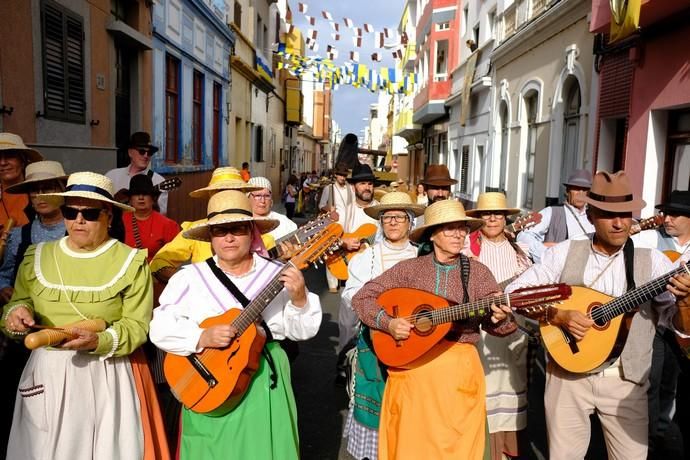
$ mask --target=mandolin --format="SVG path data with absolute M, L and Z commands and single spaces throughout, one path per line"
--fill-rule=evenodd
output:
M 367 246 L 363 244 L 358 251 L 348 251 L 342 247 L 329 254 L 326 259 L 326 265 L 328 270 L 338 279 L 343 281 L 348 279 L 348 271 L 347 267 L 349 262 L 355 255 L 364 250 Z M 364 243 L 371 245 L 374 241 L 378 227 L 374 224 L 366 223 L 357 228 L 354 233 L 344 233 L 341 238 L 355 238 Z
M 592 328 L 587 332 L 582 340 L 576 341 L 572 335 L 563 328 L 546 324 L 540 324 L 541 333 L 545 347 L 555 362 L 564 369 L 574 373 L 587 373 L 612 360 L 619 356 L 626 342 L 629 323 L 626 319 L 631 319 L 636 308 L 665 291 L 670 278 L 687 271 L 690 264 L 685 264 L 658 278 L 627 292 L 622 296 L 615 298 L 588 288 L 577 286 L 572 287 L 573 295 L 561 305 L 562 309 L 579 311 L 595 322 Z
M 662 214 L 657 214 L 657 215 L 647 218 L 641 220 L 635 224 L 632 225 L 630 231 L 630 237 L 645 230 L 649 230 L 656 229 L 662 226 L 664 222 L 665 216 Z M 676 262 L 680 257 L 681 254 L 679 252 L 672 250 L 665 250 L 661 252 L 663 252 L 672 262 Z
M 372 329 L 371 334 L 374 351 L 381 362 L 391 367 L 406 367 L 429 351 L 451 331 L 451 322 L 477 319 L 491 315 L 491 304 L 501 304 L 510 306 L 514 311 L 526 316 L 541 315 L 548 306 L 567 299 L 571 293 L 570 286 L 563 284 L 555 284 L 523 288 L 507 294 L 485 298 L 464 304 L 452 305 L 447 299 L 421 290 L 409 288 L 395 288 L 382 293 L 376 301 L 392 318 L 401 317 L 408 319 L 414 326 L 408 339 L 396 341 L 388 332 Z
M 198 353 L 187 356 L 183 356 L 167 353 L 164 363 L 164 374 L 175 397 L 192 411 L 212 415 L 222 415 L 230 411 L 240 403 L 251 382 L 254 372 L 258 369 L 261 352 L 266 341 L 266 334 L 261 326 L 257 325 L 263 311 L 284 287 L 278 279 L 288 267 L 295 267 L 302 270 L 318 260 L 332 246 L 336 244 L 343 228 L 337 223 L 332 223 L 318 233 L 299 250 L 244 309 L 233 308 L 221 315 L 206 319 L 199 326 L 203 328 L 230 323 L 237 329 L 237 335 L 228 347 L 222 348 L 207 348 Z
M 541 213 L 537 212 L 530 212 L 528 213 L 517 217 L 513 223 L 509 225 L 507 225 L 504 231 L 510 234 L 515 234 L 521 231 L 529 228 L 538 224 L 542 221 L 542 217 Z
M 272 246 L 267 248 L 270 256 L 274 259 L 279 258 L 283 256 L 280 249 L 280 243 L 289 242 L 298 245 L 302 244 L 308 240 L 323 229 L 328 225 L 335 222 L 328 212 L 301 226 L 296 230 L 274 241 Z

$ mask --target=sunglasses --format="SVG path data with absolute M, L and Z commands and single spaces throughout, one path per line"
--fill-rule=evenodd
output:
M 139 153 L 139 154 L 143 156 L 147 156 L 152 157 L 154 154 L 154 152 L 150 150 L 146 149 L 136 149 Z
M 219 225 L 215 225 L 210 227 L 210 233 L 212 237 L 225 237 L 229 233 L 234 236 L 245 236 L 250 234 L 251 228 L 251 224 L 238 224 L 240 225 L 223 226 Z
M 64 205 L 60 207 L 63 217 L 68 220 L 75 220 L 81 212 L 82 217 L 87 221 L 93 222 L 98 220 L 100 215 L 105 209 L 103 208 L 86 208 L 80 209 Z

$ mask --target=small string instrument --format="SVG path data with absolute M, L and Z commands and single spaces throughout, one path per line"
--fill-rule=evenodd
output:
M 529 228 L 538 224 L 542 221 L 542 215 L 538 212 L 530 212 L 516 218 L 512 224 L 506 226 L 505 231 L 512 234 L 515 234 L 521 231 Z
M 167 353 L 164 363 L 164 374 L 174 396 L 186 407 L 195 412 L 213 415 L 222 415 L 230 411 L 240 403 L 259 365 L 262 350 L 266 341 L 266 335 L 262 327 L 257 325 L 263 311 L 283 288 L 279 278 L 288 267 L 295 267 L 302 270 L 319 260 L 326 251 L 337 242 L 342 230 L 340 224 L 334 223 L 329 225 L 307 242 L 254 298 L 244 309 L 231 308 L 221 315 L 208 318 L 200 324 L 200 328 L 209 328 L 216 325 L 231 324 L 237 329 L 237 335 L 226 348 L 207 348 L 199 353 L 183 356 Z
M 657 215 L 647 218 L 641 220 L 637 223 L 632 225 L 630 231 L 630 237 L 642 231 L 656 229 L 663 226 L 665 216 L 662 214 L 657 214 Z M 676 262 L 679 258 L 681 254 L 679 252 L 672 250 L 664 250 L 663 253 L 668 257 L 671 262 Z
M 347 267 L 349 262 L 355 255 L 364 250 L 367 247 L 363 244 L 358 251 L 348 251 L 341 247 L 326 257 L 326 263 L 327 269 L 338 279 L 343 281 L 348 279 L 348 271 Z M 355 238 L 364 243 L 365 241 L 369 245 L 373 244 L 377 229 L 376 225 L 370 223 L 366 223 L 357 228 L 353 233 L 344 233 L 341 238 Z
M 101 332 L 105 330 L 106 324 L 104 320 L 100 319 L 89 319 L 80 321 L 67 325 L 56 327 L 37 326 L 39 331 L 28 334 L 24 339 L 24 344 L 28 349 L 33 350 L 42 347 L 53 346 L 57 345 L 76 336 L 69 331 L 70 328 L 77 328 L 95 332 Z

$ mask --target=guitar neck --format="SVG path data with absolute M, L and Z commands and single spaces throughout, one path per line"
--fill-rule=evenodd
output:
M 261 316 L 261 314 L 274 298 L 280 293 L 283 288 L 282 283 L 278 280 L 286 269 L 293 266 L 289 261 L 280 269 L 272 279 L 255 297 L 244 309 L 232 324 L 238 331 L 238 336 L 242 334 L 250 325 L 256 322 Z
M 456 321 L 488 316 L 491 312 L 490 306 L 493 304 L 508 304 L 509 295 L 505 295 L 487 298 L 464 304 L 460 304 L 432 311 L 431 313 L 431 320 L 434 325 Z
M 690 265 L 690 263 L 687 263 L 658 278 L 651 281 L 624 294 L 605 304 L 599 309 L 592 313 L 592 318 L 595 322 L 604 323 L 620 315 L 627 313 L 664 292 L 671 277 L 685 272 Z

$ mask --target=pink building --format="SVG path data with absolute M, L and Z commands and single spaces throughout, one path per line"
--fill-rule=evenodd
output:
M 688 190 L 690 183 L 690 52 L 687 45 L 690 34 L 690 4 L 685 0 L 643 0 L 640 17 L 640 28 L 638 32 L 618 43 L 607 43 L 611 17 L 609 0 L 592 0 L 591 32 L 598 34 L 595 39 L 596 69 L 600 74 L 595 147 L 595 163 L 598 169 L 614 170 L 625 169 L 648 204 L 642 215 L 651 215 L 653 206 L 662 201 L 673 189 Z

